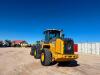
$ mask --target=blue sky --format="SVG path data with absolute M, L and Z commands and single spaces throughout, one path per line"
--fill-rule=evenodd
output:
M 63 29 L 64 31 L 65 37 L 70 37 L 74 39 L 76 43 L 77 42 L 83 42 L 88 41 L 93 42 L 100 41 L 100 1 L 98 0 L 0 0 L 0 40 L 8 39 L 13 40 L 19 39 L 23 40 L 27 40 L 30 43 L 34 42 L 38 40 L 44 39 L 43 32 L 44 30 L 48 28 L 52 28 Z

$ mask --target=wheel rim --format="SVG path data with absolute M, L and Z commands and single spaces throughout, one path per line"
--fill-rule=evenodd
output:
M 41 61 L 44 62 L 44 53 L 42 53 L 41 56 Z
M 34 56 L 36 56 L 36 49 L 34 52 Z

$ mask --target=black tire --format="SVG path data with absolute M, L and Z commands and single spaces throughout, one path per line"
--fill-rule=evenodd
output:
M 34 56 L 34 52 L 35 46 L 32 46 L 31 48 L 30 55 Z
M 40 59 L 41 54 L 40 54 L 38 49 L 34 49 L 34 58 L 39 59 Z M 36 55 L 35 53 L 36 50 Z
M 49 66 L 52 62 L 52 55 L 50 51 L 48 50 L 50 49 L 44 49 L 42 53 L 41 53 L 41 64 L 45 66 Z M 44 54 L 44 61 L 42 61 L 42 54 L 43 52 Z
M 30 52 L 30 55 L 34 56 L 34 53 L 32 52 Z

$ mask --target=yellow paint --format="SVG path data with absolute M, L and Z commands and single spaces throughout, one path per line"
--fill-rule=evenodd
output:
M 44 53 L 42 53 L 41 57 L 41 61 L 44 62 Z
M 47 45 L 50 46 L 50 47 L 49 51 L 50 50 L 52 54 L 52 60 L 57 61 L 68 61 L 73 60 L 78 58 L 78 55 L 72 54 L 64 54 L 64 41 L 63 40 L 58 38 L 59 39 L 55 39 L 57 40 L 52 42 L 53 43 L 46 44 L 42 44 L 42 49 L 43 47 L 43 46 Z
M 36 49 L 34 52 L 34 56 L 36 56 Z
M 59 39 L 57 39 L 56 42 L 56 49 L 55 49 L 57 53 L 63 54 L 63 50 L 64 52 L 63 48 L 64 50 L 63 40 Z

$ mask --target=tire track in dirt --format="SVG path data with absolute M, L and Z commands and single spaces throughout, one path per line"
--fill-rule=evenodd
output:
M 75 66 L 70 66 L 63 64 L 61 65 L 57 64 L 49 66 L 42 66 L 40 60 L 38 59 L 34 59 L 34 57 L 30 55 L 30 48 L 7 48 L 9 49 L 5 48 L 7 49 L 0 49 L 0 53 L 2 54 L 0 57 L 1 61 L 0 59 L 0 75 L 100 75 L 100 56 L 84 55 L 80 55 L 80 58 L 76 61 L 78 61 L 79 65 Z

